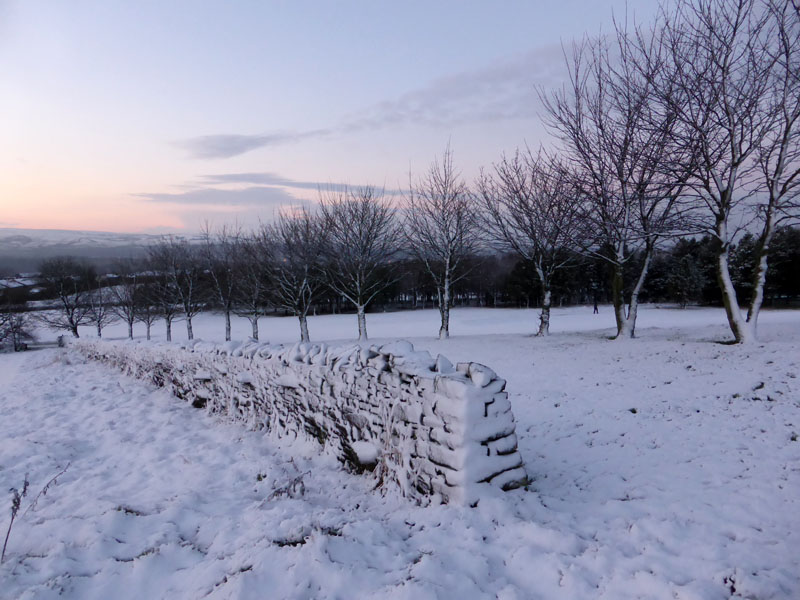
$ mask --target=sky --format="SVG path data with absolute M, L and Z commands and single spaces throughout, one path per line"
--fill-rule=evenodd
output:
M 207 220 L 213 226 L 236 222 L 244 226 L 270 219 L 284 206 L 316 199 L 319 187 L 340 184 L 403 188 L 450 144 L 457 165 L 467 181 L 517 147 L 548 144 L 536 89 L 561 86 L 564 72 L 562 45 L 582 36 L 612 30 L 612 18 L 625 16 L 626 0 L 494 1 L 217 1 L 90 1 L 0 0 L 0 227 L 92 230 L 146 233 L 198 231 Z M 639 20 L 648 20 L 656 11 L 656 0 L 627 0 L 627 11 Z

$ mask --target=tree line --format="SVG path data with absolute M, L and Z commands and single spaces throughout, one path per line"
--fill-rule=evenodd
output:
M 299 318 L 301 340 L 309 340 L 307 314 L 355 312 L 359 334 L 366 340 L 366 310 L 406 310 L 439 306 L 436 283 L 422 262 L 408 253 L 399 254 L 393 244 L 385 249 L 397 256 L 390 261 L 374 260 L 374 272 L 355 291 L 349 292 L 344 275 L 354 263 L 344 254 L 331 257 L 330 250 L 320 252 L 306 269 L 299 257 L 271 253 L 282 265 L 270 265 L 263 250 L 271 230 L 280 229 L 280 221 L 262 231 L 249 233 L 228 228 L 206 233 L 204 244 L 191 244 L 178 238 L 166 238 L 150 248 L 146 261 L 119 261 L 114 274 L 98 275 L 92 266 L 69 257 L 42 262 L 39 282 L 51 310 L 24 313 L 24 292 L 4 293 L 0 299 L 0 337 L 16 348 L 30 339 L 31 317 L 77 336 L 79 327 L 92 326 L 99 338 L 106 325 L 122 320 L 131 338 L 135 323 L 144 325 L 148 340 L 155 322 L 162 322 L 170 341 L 174 321 L 184 319 L 188 337 L 193 337 L 192 320 L 201 310 L 223 312 L 226 339 L 231 339 L 231 315 L 249 318 L 252 338 L 259 339 L 259 321 L 267 315 L 292 314 Z M 450 305 L 527 308 L 545 305 L 545 292 L 540 281 L 535 260 L 520 258 L 512 253 L 484 253 L 466 255 L 461 262 L 463 276 L 450 286 Z M 643 301 L 679 304 L 722 305 L 721 293 L 715 279 L 715 243 L 710 236 L 680 239 L 653 254 L 647 281 L 640 292 Z M 613 273 L 607 261 L 571 250 L 568 267 L 557 270 L 550 281 L 548 302 L 554 306 L 611 302 Z M 792 306 L 800 297 L 800 228 L 786 227 L 777 231 L 770 252 L 770 274 L 764 293 L 767 302 L 774 306 Z M 747 233 L 731 251 L 731 277 L 738 294 L 749 294 L 756 265 L 756 237 Z M 626 268 L 635 273 L 645 258 L 641 253 L 633 255 Z M 296 234 L 297 216 L 283 216 Z
M 561 289 L 589 264 L 593 299 L 607 289 L 614 310 L 617 338 L 634 337 L 639 302 L 658 293 L 675 296 L 683 305 L 696 299 L 721 301 L 736 343 L 755 339 L 758 316 L 768 293 L 767 276 L 777 236 L 793 237 L 787 226 L 798 217 L 800 181 L 800 3 L 796 0 L 674 0 L 647 24 L 616 21 L 612 34 L 585 38 L 564 51 L 568 77 L 560 89 L 538 89 L 553 144 L 545 150 L 520 149 L 482 170 L 475 183 L 467 182 L 456 169 L 450 147 L 423 173 L 409 176 L 409 186 L 397 203 L 375 187 L 322 189 L 317 209 L 298 207 L 251 231 L 228 229 L 205 233 L 205 243 L 195 246 L 171 237 L 150 249 L 145 278 L 122 272 L 116 284 L 78 291 L 79 277 L 53 278 L 43 264 L 42 279 L 59 297 L 62 307 L 53 324 L 76 332 L 82 318 L 101 323 L 96 307 L 107 306 L 130 325 L 143 317 L 131 295 L 144 295 L 144 305 L 170 327 L 175 315 L 181 314 L 192 338 L 192 317 L 212 304 L 224 311 L 228 340 L 232 313 L 250 318 L 256 338 L 259 318 L 269 306 L 298 316 L 302 340 L 308 340 L 308 312 L 322 303 L 347 303 L 357 314 L 359 339 L 367 339 L 366 308 L 404 281 L 409 294 L 407 264 L 417 267 L 414 300 L 425 286 L 431 289 L 440 314 L 439 338 L 449 337 L 449 309 L 491 251 L 516 257 L 526 274 L 536 279 L 541 309 L 539 335 L 548 334 L 551 305 Z M 95 298 L 102 287 L 114 295 L 111 303 Z M 81 298 L 72 309 L 65 298 Z
M 633 336 L 639 298 L 658 245 L 668 238 L 690 231 L 707 235 L 712 242 L 716 281 L 735 342 L 752 341 L 763 300 L 771 245 L 780 226 L 797 217 L 800 174 L 800 5 L 796 0 L 679 0 L 663 8 L 651 23 L 644 25 L 617 22 L 612 35 L 588 39 L 574 45 L 567 57 L 570 81 L 558 91 L 540 91 L 548 125 L 559 141 L 560 157 L 567 165 L 584 208 L 582 221 L 591 225 L 587 252 L 598 252 L 611 266 L 618 336 Z M 736 289 L 729 259 L 737 237 L 744 229 L 753 232 L 755 264 L 747 290 Z M 642 257 L 636 269 L 625 269 L 637 254 Z

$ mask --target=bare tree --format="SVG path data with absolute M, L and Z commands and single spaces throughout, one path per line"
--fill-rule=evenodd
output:
M 115 265 L 116 277 L 110 291 L 112 302 L 112 309 L 117 316 L 128 325 L 128 339 L 133 339 L 133 326 L 137 320 L 137 312 L 142 301 L 142 282 L 136 265 L 131 261 L 118 261 Z
M 174 292 L 174 299 L 181 309 L 186 322 L 188 340 L 194 340 L 192 320 L 205 306 L 205 291 L 202 278 L 203 272 L 203 264 L 196 246 L 191 245 L 186 241 L 172 237 L 168 237 L 161 241 L 153 248 L 152 255 L 158 258 L 158 263 L 164 267 L 171 295 Z M 171 321 L 167 321 L 169 329 Z
M 206 224 L 203 234 L 202 254 L 205 264 L 205 268 L 210 276 L 212 292 L 225 317 L 225 341 L 231 341 L 231 316 L 234 306 L 237 281 L 237 269 L 240 259 L 240 240 L 242 236 L 240 229 L 224 226 L 215 233 L 211 233 L 210 226 Z
M 570 76 L 568 87 L 542 97 L 548 116 L 547 124 L 563 142 L 564 153 L 576 175 L 576 186 L 581 197 L 586 224 L 596 235 L 594 243 L 585 247 L 585 251 L 608 262 L 613 272 L 612 289 L 618 338 L 634 337 L 639 299 L 655 249 L 660 240 L 680 229 L 681 215 L 679 200 L 687 177 L 691 153 L 673 140 L 678 123 L 673 109 L 657 92 L 655 82 L 669 80 L 665 76 L 667 57 L 663 23 L 658 22 L 647 33 L 636 28 L 629 34 L 625 24 L 618 24 L 613 38 L 588 39 L 575 46 L 568 64 Z M 642 258 L 641 266 L 626 298 L 625 268 L 638 253 Z M 672 100 L 671 89 L 665 85 L 662 90 L 666 100 Z
M 160 308 L 156 301 L 158 294 L 158 284 L 145 276 L 140 284 L 137 293 L 137 301 L 134 308 L 134 312 L 135 320 L 145 325 L 146 339 L 151 341 L 151 334 L 152 326 L 156 321 L 162 317 Z
M 103 286 L 101 281 L 96 289 L 92 290 L 88 296 L 88 321 L 95 325 L 98 339 L 102 337 L 102 329 L 117 320 L 117 316 L 112 307 L 113 299 L 111 291 L 109 287 Z M 106 285 L 109 282 L 105 281 Z
M 12 348 L 16 352 L 25 349 L 25 342 L 35 340 L 32 330 L 32 320 L 29 313 L 24 311 L 24 306 L 11 306 L 4 304 L 0 306 L 0 348 L 10 340 Z
M 753 274 L 753 283 L 748 305 L 746 321 L 755 338 L 758 317 L 763 301 L 768 268 L 768 256 L 775 233 L 783 224 L 796 219 L 800 213 L 800 174 L 800 9 L 800 2 L 788 0 L 765 0 L 769 30 L 762 59 L 771 63 L 772 68 L 768 84 L 765 109 L 772 115 L 771 124 L 756 151 L 759 179 L 758 198 L 763 198 L 756 208 L 761 230 L 755 248 L 756 267 Z
M 580 240 L 584 229 L 582 215 L 573 185 L 573 178 L 564 165 L 540 152 L 536 157 L 529 151 L 523 154 L 518 151 L 512 158 L 505 157 L 493 167 L 493 173 L 482 172 L 478 182 L 478 188 L 487 216 L 482 222 L 493 244 L 505 251 L 510 251 L 533 264 L 543 292 L 543 297 L 538 335 L 549 335 L 553 275 L 573 262 L 576 240 Z
M 38 316 L 41 321 L 53 329 L 70 331 L 74 337 L 79 338 L 78 327 L 89 323 L 89 304 L 88 297 L 94 287 L 96 276 L 93 269 L 70 257 L 49 259 L 43 262 L 39 269 L 40 273 L 39 278 L 40 284 L 56 297 L 57 306 L 54 314 L 46 311 Z
M 302 342 L 309 342 L 307 316 L 313 301 L 323 284 L 319 275 L 325 236 L 324 222 L 305 208 L 301 208 L 291 213 L 281 212 L 274 223 L 270 225 L 262 225 L 259 235 L 259 242 L 274 259 L 270 278 L 273 283 L 272 291 L 275 303 L 280 307 L 292 312 L 299 320 Z
M 0 343 L 4 340 L 7 333 L 6 328 L 12 317 L 15 311 L 11 309 L 12 308 L 5 303 L 1 303 L 0 306 Z
M 729 254 L 738 230 L 736 221 L 745 211 L 745 207 L 754 194 L 757 158 L 775 125 L 774 112 L 766 108 L 776 89 L 772 87 L 775 58 L 765 51 L 773 34 L 768 14 L 759 0 L 678 0 L 674 13 L 668 16 L 666 34 L 671 56 L 670 72 L 667 80 L 675 91 L 668 103 L 680 123 L 681 142 L 685 147 L 693 149 L 694 161 L 690 188 L 707 216 L 707 230 L 716 242 L 716 272 L 729 324 L 737 343 L 753 340 L 756 332 L 740 311 L 729 267 Z M 767 149 L 761 157 L 768 171 L 776 165 Z
M 272 270 L 274 246 L 270 239 L 265 245 L 257 234 L 252 236 L 241 236 L 237 241 L 235 272 L 236 284 L 234 288 L 233 309 L 234 313 L 248 319 L 251 324 L 251 337 L 255 340 L 259 340 L 259 318 L 265 315 L 269 305 L 270 277 Z
M 324 256 L 324 280 L 333 292 L 343 297 L 356 308 L 358 325 L 359 341 L 368 340 L 365 310 L 376 296 L 396 281 L 397 277 L 390 272 L 388 264 L 399 250 L 402 231 L 397 223 L 394 210 L 385 199 L 383 191 L 370 186 L 340 191 L 329 190 L 321 195 L 320 201 L 321 213 L 327 232 Z
M 157 313 L 159 317 L 165 319 L 166 337 L 167 342 L 172 342 L 172 323 L 180 312 L 178 296 L 171 274 L 170 245 L 162 241 L 149 248 L 147 261 L 148 275 L 151 279 L 145 290 L 145 299 Z
M 453 286 L 467 274 L 466 259 L 474 254 L 479 246 L 479 233 L 475 198 L 455 167 L 451 150 L 448 144 L 441 159 L 436 158 L 425 174 L 416 179 L 410 176 L 410 189 L 406 199 L 405 232 L 409 252 L 422 263 L 433 280 L 437 293 L 441 320 L 439 339 L 449 338 L 449 323 Z

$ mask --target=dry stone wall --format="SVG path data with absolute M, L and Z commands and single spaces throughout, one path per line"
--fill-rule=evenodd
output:
M 317 440 L 353 471 L 372 471 L 382 486 L 398 486 L 404 495 L 423 503 L 437 497 L 443 501 L 473 504 L 491 487 L 507 490 L 524 485 L 527 479 L 517 444 L 514 419 L 503 381 L 489 368 L 477 363 L 460 363 L 455 367 L 441 354 L 434 360 L 429 353 L 416 351 L 410 343 L 400 341 L 380 346 L 305 344 L 281 346 L 250 342 L 218 344 L 194 341 L 183 345 L 79 340 L 71 345 L 85 356 L 118 367 L 129 375 L 169 388 L 178 397 L 214 413 L 225 414 L 255 429 L 264 429 L 278 436 L 306 436 Z

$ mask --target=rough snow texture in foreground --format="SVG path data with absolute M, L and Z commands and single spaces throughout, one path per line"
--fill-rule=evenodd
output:
M 228 415 L 254 429 L 265 429 L 279 436 L 306 435 L 334 451 L 340 461 L 357 471 L 374 464 L 382 485 L 397 485 L 404 495 L 422 502 L 434 497 L 442 501 L 473 504 L 478 501 L 487 484 L 506 490 L 525 484 L 526 476 L 517 447 L 514 419 L 503 381 L 490 368 L 474 363 L 461 363 L 455 368 L 441 354 L 435 361 L 428 352 L 417 352 L 409 342 L 397 342 L 366 348 L 355 345 L 298 344 L 288 347 L 257 343 L 187 343 L 183 346 L 81 340 L 71 345 L 88 357 L 120 368 L 130 375 L 169 388 L 176 396 L 213 413 Z

